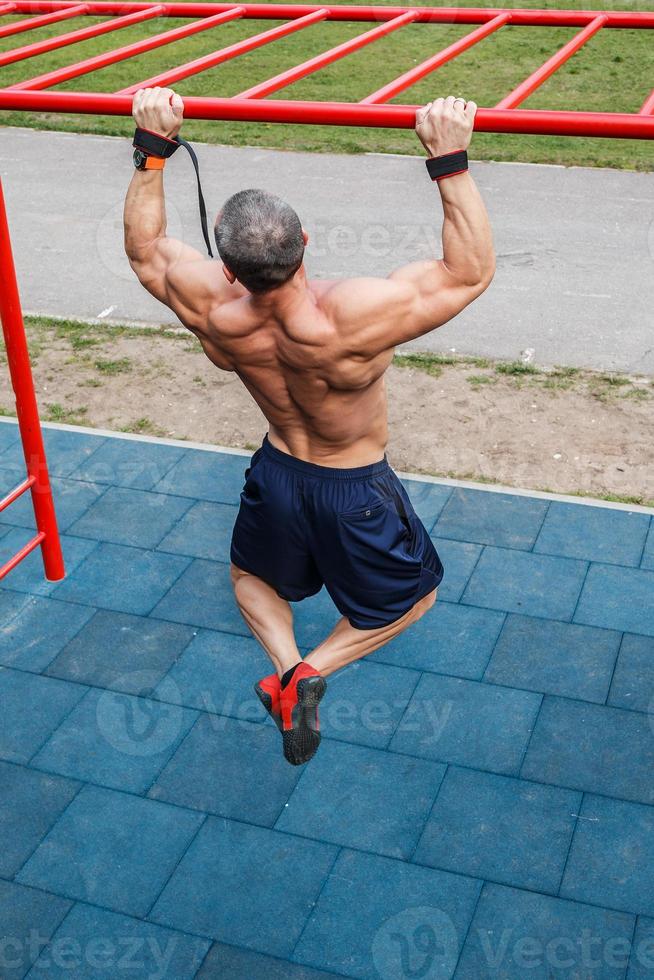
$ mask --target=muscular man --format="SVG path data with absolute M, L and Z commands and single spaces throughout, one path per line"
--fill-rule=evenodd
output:
M 433 545 L 384 453 L 388 436 L 384 377 L 396 346 L 426 334 L 451 319 L 485 290 L 494 275 L 494 252 L 487 213 L 475 183 L 467 170 L 436 180 L 444 212 L 442 233 L 443 257 L 408 264 L 386 276 L 308 282 L 303 260 L 308 237 L 292 207 L 264 190 L 243 190 L 226 201 L 216 220 L 215 235 L 222 266 L 166 234 L 162 170 L 155 159 L 153 168 L 135 171 L 125 200 L 125 249 L 132 268 L 145 288 L 169 307 L 197 337 L 210 361 L 223 370 L 236 372 L 268 420 L 269 430 L 247 469 L 231 546 L 232 576 L 236 600 L 246 622 L 271 659 L 275 671 L 255 688 L 282 733 L 284 754 L 291 764 L 305 763 L 316 751 L 320 739 L 317 708 L 329 674 L 379 648 L 419 619 L 433 604 L 444 571 Z M 416 133 L 431 158 L 467 149 L 473 128 L 476 103 L 450 97 L 437 99 L 416 112 Z M 290 603 L 317 593 L 324 584 L 342 617 L 328 636 L 302 660 L 295 640 Z M 170 138 L 179 133 L 184 103 L 168 88 L 137 91 L 132 111 L 138 126 Z

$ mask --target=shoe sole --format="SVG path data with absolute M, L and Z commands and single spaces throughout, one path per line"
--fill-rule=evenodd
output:
M 284 756 L 291 765 L 301 765 L 309 761 L 315 754 L 319 746 L 321 737 L 319 732 L 317 708 L 326 691 L 326 682 L 320 675 L 301 679 L 297 684 L 297 703 L 294 707 L 292 715 L 293 728 L 282 732 Z

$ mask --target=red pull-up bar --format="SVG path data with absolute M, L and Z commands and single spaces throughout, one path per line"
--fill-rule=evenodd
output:
M 13 260 L 2 183 L 0 179 L 0 315 L 12 385 L 15 395 L 17 415 L 28 476 L 0 501 L 0 513 L 29 489 L 31 493 L 37 529 L 37 534 L 0 568 L 0 580 L 38 546 L 40 546 L 47 580 L 61 580 L 65 573 L 34 388 Z
M 192 23 L 0 88 L 0 109 L 123 115 L 131 114 L 131 96 L 138 87 L 170 85 L 322 21 L 374 22 L 372 29 L 251 86 L 230 99 L 185 97 L 185 115 L 190 118 L 402 128 L 414 127 L 416 105 L 388 105 L 389 100 L 458 55 L 505 26 L 580 27 L 579 32 L 493 108 L 480 107 L 475 120 L 476 131 L 654 139 L 654 93 L 644 95 L 640 110 L 632 113 L 526 110 L 516 108 L 601 29 L 654 29 L 654 12 L 435 7 L 390 7 L 271 4 L 113 2 L 109 0 L 14 0 L 0 7 L 0 15 L 11 12 L 36 15 L 0 28 L 0 36 L 73 15 L 111 17 L 108 21 L 0 53 L 0 67 L 156 16 L 192 19 Z M 478 24 L 474 30 L 355 103 L 266 100 L 266 96 L 410 24 Z M 112 93 L 46 91 L 54 85 L 132 57 L 241 17 L 253 19 L 282 19 L 285 23 L 224 47 L 218 46 L 204 55 Z

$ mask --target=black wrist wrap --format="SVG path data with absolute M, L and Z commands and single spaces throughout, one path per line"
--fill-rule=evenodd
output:
M 468 158 L 466 150 L 460 150 L 439 156 L 430 158 L 425 161 L 429 175 L 433 181 L 454 175 L 468 170 Z
M 145 129 L 136 128 L 132 145 L 146 154 L 164 158 L 169 158 L 181 144 L 177 141 Z

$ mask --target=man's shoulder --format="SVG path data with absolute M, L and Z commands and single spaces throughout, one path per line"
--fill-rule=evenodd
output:
M 405 298 L 403 294 L 408 290 L 404 284 L 382 276 L 361 276 L 328 280 L 311 280 L 308 284 L 323 311 L 332 319 L 348 321 L 368 316 L 376 316 L 389 307 L 393 308 Z

